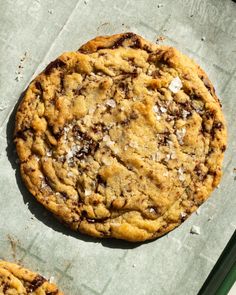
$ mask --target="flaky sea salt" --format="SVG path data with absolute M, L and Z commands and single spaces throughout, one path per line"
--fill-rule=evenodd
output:
M 164 177 L 168 177 L 169 175 L 168 171 L 164 172 L 163 175 Z
M 150 213 L 154 213 L 155 211 L 155 209 L 154 208 L 150 208 L 149 211 Z
M 130 141 L 129 146 L 133 148 L 138 148 L 138 144 L 135 142 L 131 142 Z
M 116 142 L 112 141 L 109 135 L 105 135 L 103 138 L 103 140 L 106 144 L 108 147 L 112 147 L 115 143 Z
M 93 106 L 89 108 L 88 113 L 90 115 L 92 115 L 95 111 L 96 108 Z
M 51 157 L 52 156 L 52 152 L 53 151 L 49 150 L 46 152 L 46 156 Z
M 155 113 L 156 119 L 157 120 L 159 121 L 161 118 L 160 114 L 160 110 L 158 106 L 156 105 L 154 105 L 153 108 L 153 112 Z
M 187 216 L 188 215 L 184 212 L 181 212 L 180 214 L 181 218 L 183 218 Z
M 190 113 L 189 111 L 185 110 L 183 110 L 182 114 L 184 121 Z
M 119 147 L 115 146 L 114 147 L 113 145 L 112 150 L 114 154 L 118 154 L 119 152 Z
M 186 133 L 186 128 L 183 128 L 179 130 L 176 130 L 176 134 L 178 141 L 182 146 L 183 142 L 183 139 Z
M 159 113 L 159 109 L 157 105 L 155 105 L 153 106 L 153 110 L 155 113 Z
M 155 153 L 151 155 L 151 159 L 154 161 L 159 161 L 160 159 L 160 155 L 157 151 L 157 153 Z
M 74 173 L 70 171 L 67 173 L 68 178 L 69 177 L 73 177 L 74 175 Z
M 106 103 L 106 105 L 111 106 L 109 107 L 115 108 L 116 107 L 116 103 L 114 99 L 108 99 Z
M 72 146 L 70 150 L 68 152 L 66 156 L 66 161 L 71 161 L 69 160 L 75 156 L 75 155 L 79 150 L 77 145 L 73 145 L 75 146 Z
M 47 185 L 43 180 L 41 183 L 41 187 L 43 190 L 46 186 L 47 188 Z
M 106 166 L 111 165 L 112 161 L 110 158 L 104 157 L 102 159 L 103 164 L 108 165 Z
M 177 93 L 182 87 L 183 86 L 181 81 L 179 77 L 175 77 L 171 82 L 169 86 L 169 88 L 173 93 Z
M 201 231 L 200 232 L 200 227 L 198 226 L 193 225 L 190 230 L 190 233 L 193 234 L 200 235 Z
M 85 196 L 88 196 L 92 194 L 92 191 L 88 189 L 85 189 L 85 193 L 84 191 Z
M 165 158 L 166 161 L 169 161 L 170 159 L 170 154 L 167 154 Z
M 181 167 L 176 171 L 178 171 L 179 179 L 180 181 L 184 181 L 185 179 L 185 175 L 182 173 L 184 172 L 182 167 Z
M 160 109 L 160 110 L 162 113 L 166 113 L 167 111 L 167 109 L 166 108 L 161 106 Z

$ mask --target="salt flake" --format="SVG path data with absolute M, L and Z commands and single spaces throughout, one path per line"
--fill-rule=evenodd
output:
M 167 111 L 167 109 L 161 106 L 160 109 L 160 110 L 162 113 L 166 113 Z
M 85 195 L 86 196 L 87 196 L 91 195 L 92 191 L 88 189 L 85 189 L 85 193 L 84 191 Z
M 183 139 L 186 133 L 186 128 L 183 128 L 179 130 L 176 130 L 176 135 L 178 140 L 181 145 L 183 144 Z
M 116 103 L 114 99 L 108 99 L 106 103 L 106 105 L 111 106 L 109 107 L 115 108 L 116 107 Z
M 188 215 L 184 212 L 181 212 L 180 214 L 181 218 L 183 218 L 187 216 Z
M 179 77 L 178 76 L 172 80 L 169 86 L 169 88 L 173 93 L 177 93 L 182 87 L 183 86 L 181 81 Z
M 153 106 L 153 110 L 155 113 L 159 113 L 159 109 L 157 105 L 155 105 Z

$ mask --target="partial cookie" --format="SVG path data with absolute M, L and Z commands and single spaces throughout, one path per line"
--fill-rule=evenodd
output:
M 111 237 L 133 241 L 142 241 L 158 237 L 170 231 L 180 224 L 205 201 L 220 181 L 223 156 L 226 146 L 226 128 L 221 106 L 213 87 L 205 73 L 197 64 L 174 48 L 150 43 L 132 32 L 104 37 L 98 37 L 85 44 L 76 52 L 66 52 L 53 62 L 29 85 L 16 116 L 15 141 L 20 161 L 21 175 L 27 187 L 40 203 L 73 229 L 97 237 Z
M 24 268 L 16 264 L 0 260 L 0 294 L 18 295 L 24 295 L 28 294 L 35 295 L 64 295 L 57 288 L 54 284 L 48 282 L 45 278 L 38 274 Z

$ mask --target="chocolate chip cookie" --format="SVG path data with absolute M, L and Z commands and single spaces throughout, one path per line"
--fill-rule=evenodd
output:
M 15 141 L 20 161 L 21 175 L 27 187 L 34 197 L 56 216 L 74 230 L 96 237 L 111 237 L 133 241 L 142 241 L 159 237 L 179 225 L 207 199 L 220 180 L 223 155 L 226 148 L 226 127 L 221 105 L 213 87 L 206 74 L 195 62 L 172 47 L 153 44 L 132 33 L 125 33 L 116 35 L 96 38 L 83 45 L 77 52 L 66 52 L 48 65 L 44 71 L 33 80 L 26 91 L 16 116 Z
M 45 278 L 38 274 L 30 271 L 16 264 L 0 260 L 0 294 L 23 295 L 31 294 L 32 295 L 64 295 L 57 288 L 54 284 L 48 282 Z

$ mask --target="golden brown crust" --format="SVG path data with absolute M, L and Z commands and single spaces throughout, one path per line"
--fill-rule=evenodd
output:
M 16 264 L 0 260 L 0 294 L 14 294 L 25 295 L 29 294 L 34 295 L 64 295 L 57 288 L 54 284 L 48 282 L 45 278 L 38 274 L 30 271 Z
M 127 33 L 116 34 L 111 36 L 99 36 L 89 41 L 80 47 L 78 51 L 86 54 L 93 53 L 101 49 L 114 49 L 122 46 L 123 47 L 127 47 L 146 50 L 151 52 L 154 47 L 150 42 L 148 42 L 140 36 L 135 34 L 131 32 L 127 32 Z
M 152 44 L 132 32 L 103 37 L 98 37 L 86 43 L 76 52 L 65 53 L 53 62 L 31 83 L 17 112 L 15 135 L 16 148 L 21 162 L 21 175 L 28 189 L 42 204 L 73 229 L 97 237 L 112 237 L 134 241 L 142 241 L 163 235 L 180 224 L 206 200 L 221 178 L 221 169 L 226 142 L 226 127 L 220 104 L 213 87 L 206 74 L 197 64 L 174 48 Z

